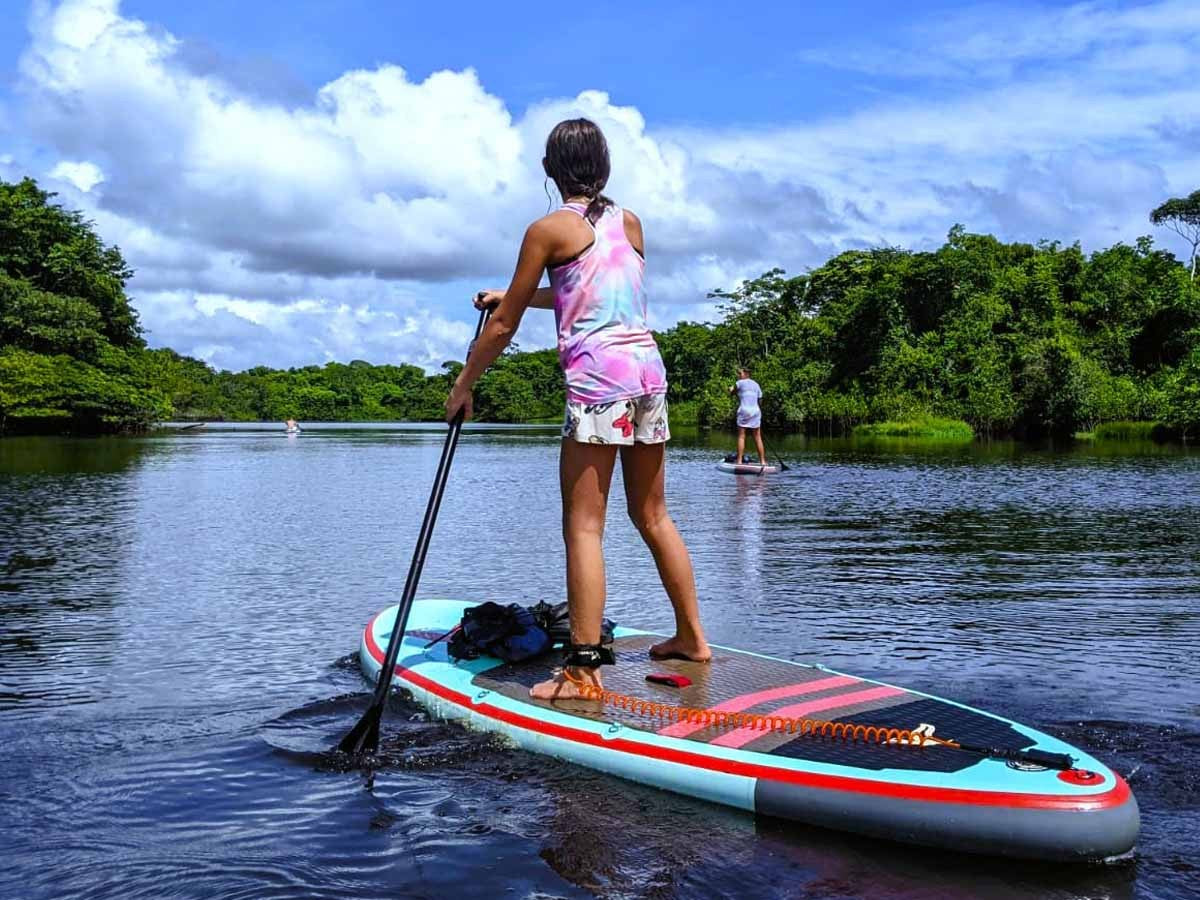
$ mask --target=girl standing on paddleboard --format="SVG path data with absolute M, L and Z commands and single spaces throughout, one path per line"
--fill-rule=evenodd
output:
M 668 513 L 664 493 L 665 443 L 668 439 L 665 367 L 647 322 L 643 288 L 644 244 L 641 220 L 603 195 L 611 167 L 607 145 L 601 130 L 587 118 L 559 122 L 547 139 L 543 168 L 565 200 L 560 208 L 529 225 L 520 249 L 515 272 L 507 291 L 482 291 L 475 300 L 477 308 L 495 305 L 494 313 L 454 385 L 445 406 L 448 421 L 462 408 L 471 416 L 473 384 L 511 341 L 528 306 L 554 309 L 567 398 L 560 462 L 560 479 L 572 643 L 567 648 L 564 672 L 531 688 L 532 697 L 566 700 L 580 695 L 576 682 L 600 685 L 599 665 L 614 661 L 610 650 L 600 644 L 606 592 L 602 539 L 611 477 L 619 451 L 629 516 L 650 548 L 676 617 L 676 634 L 650 649 L 651 657 L 707 660 L 712 657 L 701 628 L 694 577 L 688 551 Z M 538 289 L 543 271 L 549 273 L 550 287 Z
M 760 466 L 766 466 L 766 456 L 761 431 L 761 414 L 760 403 L 762 396 L 761 386 L 751 378 L 749 368 L 741 367 L 738 371 L 738 379 L 729 392 L 738 396 L 739 406 L 737 413 L 738 436 L 736 462 L 740 464 L 744 462 L 745 443 L 747 430 L 752 431 L 756 443 Z

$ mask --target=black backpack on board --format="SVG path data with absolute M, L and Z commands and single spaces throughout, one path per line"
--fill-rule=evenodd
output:
M 543 654 L 557 644 L 567 644 L 570 638 L 568 609 L 565 602 L 553 605 L 541 601 L 531 608 L 514 604 L 502 605 L 489 601 L 464 611 L 460 624 L 448 635 L 448 654 L 455 659 L 475 659 L 481 656 L 491 656 L 510 662 L 520 662 Z M 601 643 L 612 643 L 614 625 L 609 619 L 603 619 Z

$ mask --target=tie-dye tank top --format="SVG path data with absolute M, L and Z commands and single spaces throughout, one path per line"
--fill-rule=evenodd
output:
M 593 226 L 595 242 L 575 259 L 549 270 L 554 294 L 559 356 L 566 382 L 568 400 L 594 404 L 667 393 L 666 373 L 659 351 L 647 322 L 646 298 L 643 289 L 644 260 L 626 238 L 622 210 L 611 204 Z M 562 206 L 585 218 L 586 206 L 572 203 Z

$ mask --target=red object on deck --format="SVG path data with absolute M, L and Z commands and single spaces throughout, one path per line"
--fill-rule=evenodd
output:
M 652 673 L 645 676 L 648 682 L 679 688 L 683 688 L 692 684 L 691 679 L 683 675 L 671 673 Z

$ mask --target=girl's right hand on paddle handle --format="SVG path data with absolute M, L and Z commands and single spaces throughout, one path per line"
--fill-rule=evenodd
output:
M 495 309 L 504 298 L 505 292 L 501 290 L 482 290 L 477 293 L 474 299 L 474 305 L 476 309 L 481 310 L 488 308 Z
M 445 418 L 448 423 L 452 422 L 461 408 L 465 422 L 471 420 L 473 413 L 473 396 L 470 388 L 465 388 L 456 380 L 445 403 Z

